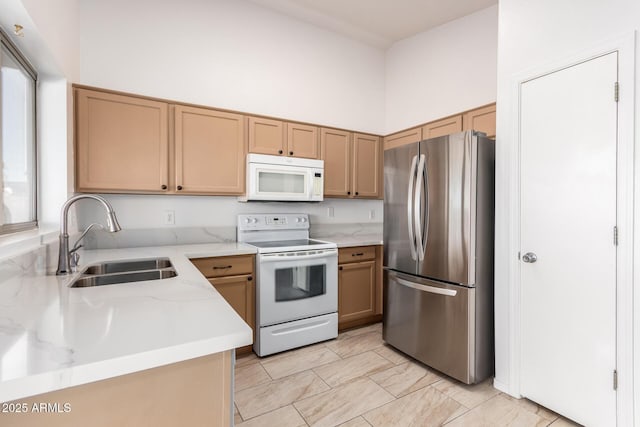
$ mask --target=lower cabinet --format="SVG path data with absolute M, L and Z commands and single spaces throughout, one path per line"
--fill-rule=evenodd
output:
M 32 408 L 37 407 L 40 411 L 22 412 L 3 412 L 0 416 L 0 424 L 4 427 L 29 427 L 38 426 L 57 427 L 80 426 L 105 427 L 120 426 L 193 426 L 226 427 L 232 425 L 233 417 L 232 373 L 233 369 L 233 355 L 231 350 L 118 376 L 16 400 L 11 406 Z M 55 405 L 54 410 L 42 410 L 42 404 Z
M 192 259 L 191 261 L 216 289 L 246 323 L 253 329 L 255 338 L 255 292 L 254 271 L 255 257 L 251 255 L 216 257 Z M 252 352 L 252 345 L 236 349 L 237 354 Z
M 338 296 L 338 313 L 339 329 L 342 330 L 369 323 L 373 323 L 381 320 L 382 308 L 382 246 L 364 246 L 360 247 L 339 248 Z

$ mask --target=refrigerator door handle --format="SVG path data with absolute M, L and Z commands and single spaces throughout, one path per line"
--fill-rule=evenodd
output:
M 425 171 L 426 158 L 425 154 L 421 154 L 416 178 L 416 187 L 414 201 L 414 223 L 416 238 L 416 244 L 419 262 L 423 260 L 425 255 L 425 250 L 423 244 L 422 225 L 421 198 L 423 190 L 423 178 Z
M 400 284 L 407 287 L 426 292 L 444 295 L 447 296 L 457 296 L 457 290 L 446 289 L 425 285 L 415 283 L 396 277 L 395 280 Z
M 415 172 L 416 174 L 417 160 L 419 156 L 415 155 L 412 160 L 409 176 L 409 182 L 407 198 L 407 219 L 409 239 L 410 250 L 411 256 L 413 260 L 417 260 L 416 245 L 417 247 L 416 240 L 414 233 L 414 228 L 411 205 L 412 199 L 414 196 L 414 185 L 416 177 Z

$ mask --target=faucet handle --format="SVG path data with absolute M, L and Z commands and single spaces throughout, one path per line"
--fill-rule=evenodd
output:
M 70 254 L 70 266 L 74 269 L 78 266 L 80 255 L 77 251 L 77 250 L 79 247 L 74 252 Z

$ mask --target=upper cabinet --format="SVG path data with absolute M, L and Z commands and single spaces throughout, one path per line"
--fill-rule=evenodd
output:
M 310 158 L 316 159 L 319 158 L 318 136 L 318 128 L 314 126 L 256 117 L 249 117 L 248 122 L 249 153 L 290 156 Z
M 424 124 L 424 125 L 399 132 L 384 137 L 384 148 L 385 150 L 431 138 L 447 135 L 465 130 L 474 130 L 483 132 L 490 138 L 495 138 L 496 134 L 496 103 L 485 106 Z
M 75 93 L 76 143 L 76 190 L 80 192 L 143 193 L 234 195 L 244 194 L 245 186 L 246 125 L 244 115 L 203 108 L 175 105 L 142 97 L 76 88 Z M 173 133 L 169 133 L 171 115 Z
M 422 127 L 416 127 L 408 130 L 392 134 L 384 137 L 384 150 L 389 149 L 408 144 L 418 142 L 422 140 Z
M 349 197 L 351 194 L 351 183 L 350 179 L 351 161 L 351 133 L 333 129 L 321 128 L 321 159 L 324 160 L 324 195 L 328 197 Z
M 457 115 L 449 117 L 429 123 L 422 127 L 422 139 L 428 139 L 443 136 L 462 131 L 462 115 Z
M 285 141 L 284 124 L 282 121 L 253 117 L 248 117 L 248 124 L 249 152 L 253 153 L 275 155 L 281 155 L 285 154 Z
M 175 188 L 178 193 L 242 195 L 245 190 L 245 161 L 244 116 L 216 110 L 175 105 L 174 110 L 175 172 Z
M 325 163 L 324 195 L 328 197 L 363 198 L 382 198 L 382 163 L 381 140 L 378 136 L 354 133 L 333 129 L 321 128 L 321 157 Z
M 468 112 L 463 115 L 463 130 L 474 130 L 484 132 L 490 138 L 495 138 L 496 134 L 496 104 L 492 104 L 485 107 L 479 108 Z
M 318 159 L 320 158 L 319 137 L 319 129 L 315 126 L 294 123 L 286 123 L 287 135 L 287 144 L 288 154 L 291 156 Z
M 75 110 L 76 190 L 82 192 L 166 192 L 169 188 L 169 173 L 168 104 L 149 99 L 83 89 L 75 89 Z
M 382 185 L 382 153 L 380 137 L 371 135 L 359 134 L 357 133 L 353 135 L 353 181 L 353 195 L 357 197 L 376 198 L 381 197 L 382 193 L 381 189 Z

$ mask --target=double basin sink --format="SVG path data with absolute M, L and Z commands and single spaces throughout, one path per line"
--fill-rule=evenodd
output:
M 101 286 L 122 283 L 165 279 L 178 276 L 175 269 L 168 258 L 151 258 L 148 259 L 112 261 L 108 261 L 86 267 L 74 281 L 70 285 L 71 288 Z

